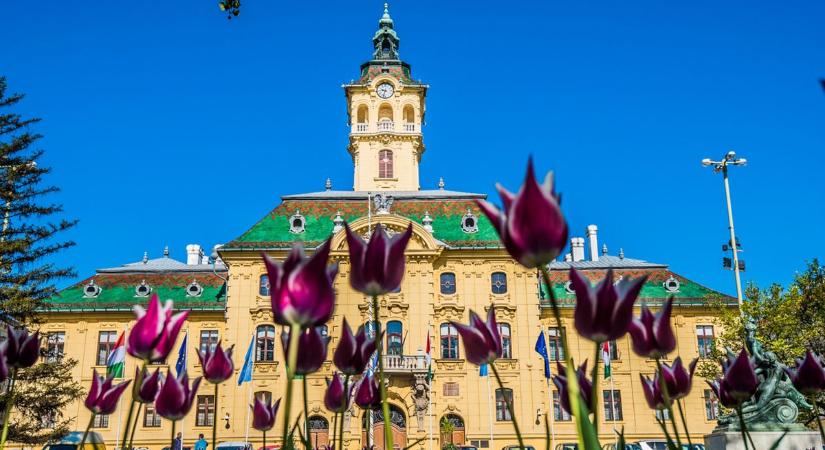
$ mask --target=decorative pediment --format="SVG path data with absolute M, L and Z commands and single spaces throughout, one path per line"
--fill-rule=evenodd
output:
M 404 232 L 411 222 L 413 226 L 413 234 L 407 248 L 408 257 L 415 256 L 414 253 L 425 253 L 430 254 L 434 251 L 441 251 L 432 235 L 420 224 L 398 215 L 387 213 L 370 217 L 362 217 L 349 224 L 351 230 L 359 236 L 369 236 L 374 229 L 375 226 L 380 225 L 384 226 L 388 233 L 392 235 Z M 344 252 L 347 250 L 345 230 L 341 230 L 333 236 L 332 243 L 332 250 Z
M 495 307 L 497 321 L 504 321 L 502 320 L 512 321 L 516 319 L 516 314 L 517 308 L 514 306 L 503 302 L 499 300 L 492 303 L 492 307 Z M 488 312 L 490 308 L 490 305 L 484 307 L 485 312 Z
M 452 319 L 459 320 L 463 319 L 464 313 L 466 306 L 455 303 L 444 303 L 442 304 L 438 304 L 434 306 L 434 310 L 436 318 L 441 319 Z

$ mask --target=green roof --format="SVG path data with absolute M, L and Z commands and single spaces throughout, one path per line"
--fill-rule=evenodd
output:
M 332 234 L 336 215 L 340 212 L 342 218 L 349 223 L 369 214 L 367 201 L 335 200 L 286 200 L 237 238 L 223 246 L 221 250 L 242 249 L 250 249 L 283 248 L 291 246 L 293 242 L 302 242 L 309 246 L 318 245 Z M 422 224 L 426 212 L 432 220 L 434 238 L 452 247 L 501 247 L 497 232 L 490 221 L 481 212 L 472 199 L 405 200 L 396 198 L 389 212 Z M 461 226 L 462 219 L 468 211 L 476 217 L 478 231 L 471 233 L 464 232 Z M 304 231 L 300 233 L 290 232 L 290 219 L 296 214 L 303 216 L 305 221 Z

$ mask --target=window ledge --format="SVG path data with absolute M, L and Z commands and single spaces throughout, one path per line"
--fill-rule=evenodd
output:
M 377 182 L 378 181 L 388 181 L 397 182 L 398 180 L 398 178 L 389 178 L 375 177 L 373 180 Z

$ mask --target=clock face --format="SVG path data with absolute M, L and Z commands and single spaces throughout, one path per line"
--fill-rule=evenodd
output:
M 394 88 L 392 84 L 388 83 L 382 83 L 378 85 L 376 91 L 379 97 L 386 99 L 392 96 L 394 92 Z

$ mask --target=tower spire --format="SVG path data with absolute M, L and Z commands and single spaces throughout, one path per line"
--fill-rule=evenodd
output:
M 394 23 L 389 13 L 389 4 L 385 2 L 383 15 L 379 21 L 379 26 L 373 38 L 374 49 L 373 60 L 399 60 L 398 51 L 400 40 L 394 29 Z

